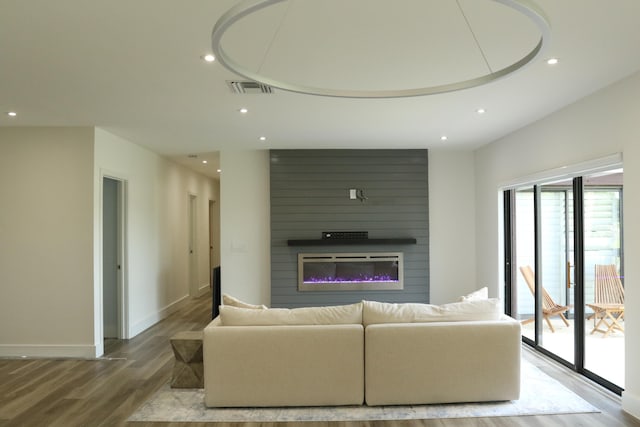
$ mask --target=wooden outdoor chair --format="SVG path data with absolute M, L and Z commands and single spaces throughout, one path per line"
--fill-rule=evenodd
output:
M 556 332 L 549 318 L 553 316 L 558 316 L 562 319 L 566 326 L 571 326 L 564 314 L 567 311 L 573 306 L 571 305 L 560 305 L 555 302 L 542 285 L 541 287 L 543 295 L 542 305 L 543 317 L 552 332 Z M 520 267 L 520 270 L 531 292 L 535 296 L 535 279 L 534 272 L 529 265 Z M 520 323 L 525 324 L 533 322 L 536 319 L 532 318 L 523 321 Z
M 616 330 L 624 332 L 623 326 L 619 323 L 624 319 L 624 289 L 615 265 L 595 265 L 595 290 L 594 303 L 586 305 L 592 309 L 595 313 L 589 317 L 594 319 L 594 327 L 590 333 L 601 332 L 605 338 Z

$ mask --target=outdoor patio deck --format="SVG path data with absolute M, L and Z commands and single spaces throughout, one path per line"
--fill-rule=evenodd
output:
M 586 320 L 585 327 L 585 368 L 594 373 L 623 388 L 625 384 L 625 341 L 623 332 L 615 331 L 605 337 L 599 332 L 592 334 L 593 320 Z M 555 318 L 551 320 L 555 330 L 554 334 L 544 323 L 542 338 L 542 346 L 546 349 L 571 362 L 574 360 L 573 319 L 569 319 L 570 327 L 566 326 L 559 318 Z M 523 335 L 533 339 L 534 324 L 530 323 L 522 327 Z M 620 323 L 624 327 L 624 320 Z

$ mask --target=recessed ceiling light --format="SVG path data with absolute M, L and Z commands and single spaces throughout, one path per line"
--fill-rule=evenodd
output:
M 16 117 L 17 115 L 17 113 L 13 111 L 10 111 L 6 113 L 8 116 L 12 117 Z
M 210 63 L 215 61 L 215 56 L 212 54 L 205 54 L 207 55 L 203 55 L 202 58 L 203 60 Z
M 554 65 L 558 64 L 559 60 L 556 58 L 551 58 L 547 60 L 547 64 L 550 65 Z
M 207 160 L 202 160 L 203 165 L 204 164 L 207 164 L 208 163 Z
M 440 137 L 441 141 L 445 141 L 449 139 L 448 138 L 446 135 L 444 135 Z
M 246 114 L 248 111 L 248 109 L 246 108 L 240 108 L 238 111 L 243 114 Z
M 483 108 L 479 108 L 475 111 L 479 114 L 483 114 L 487 111 Z
M 221 173 L 221 169 L 217 169 L 217 172 L 220 173 Z
M 259 139 L 261 141 L 266 141 L 267 138 L 264 136 L 260 136 Z

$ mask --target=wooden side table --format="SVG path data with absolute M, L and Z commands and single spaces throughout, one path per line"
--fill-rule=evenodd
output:
M 176 334 L 170 339 L 171 344 L 175 357 L 175 361 L 172 375 L 171 384 L 171 388 L 204 388 L 203 353 L 203 331 L 184 331 Z
M 592 304 L 585 304 L 594 310 L 594 327 L 591 333 L 600 332 L 604 334 L 603 337 L 606 337 L 616 330 L 624 332 L 624 328 L 619 322 L 624 319 L 624 304 L 598 303 Z

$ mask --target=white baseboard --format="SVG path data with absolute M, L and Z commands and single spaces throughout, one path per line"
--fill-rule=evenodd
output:
M 176 301 L 164 307 L 157 312 L 152 314 L 130 326 L 129 331 L 129 338 L 133 338 L 140 333 L 164 319 L 179 309 L 187 302 L 189 298 L 188 296 L 184 296 Z
M 631 394 L 627 391 L 622 391 L 622 409 L 634 417 L 640 420 L 640 396 Z
M 0 357 L 16 358 L 27 357 L 58 358 L 95 358 L 97 354 L 102 354 L 103 350 L 95 345 L 40 345 L 28 344 L 24 345 L 0 344 Z M 130 326 L 129 337 L 132 338 L 170 315 L 179 309 L 189 301 L 189 296 L 184 296 L 176 301 Z M 199 288 L 198 297 L 206 294 L 209 290 L 209 283 L 205 283 Z
M 201 285 L 198 290 L 198 297 L 200 297 L 206 294 L 210 289 L 210 285 L 207 281 L 207 283 L 201 284 Z
M 0 347 L 0 357 L 14 357 L 19 358 L 23 357 L 50 358 L 96 358 L 96 349 L 94 345 L 24 345 L 2 344 Z

